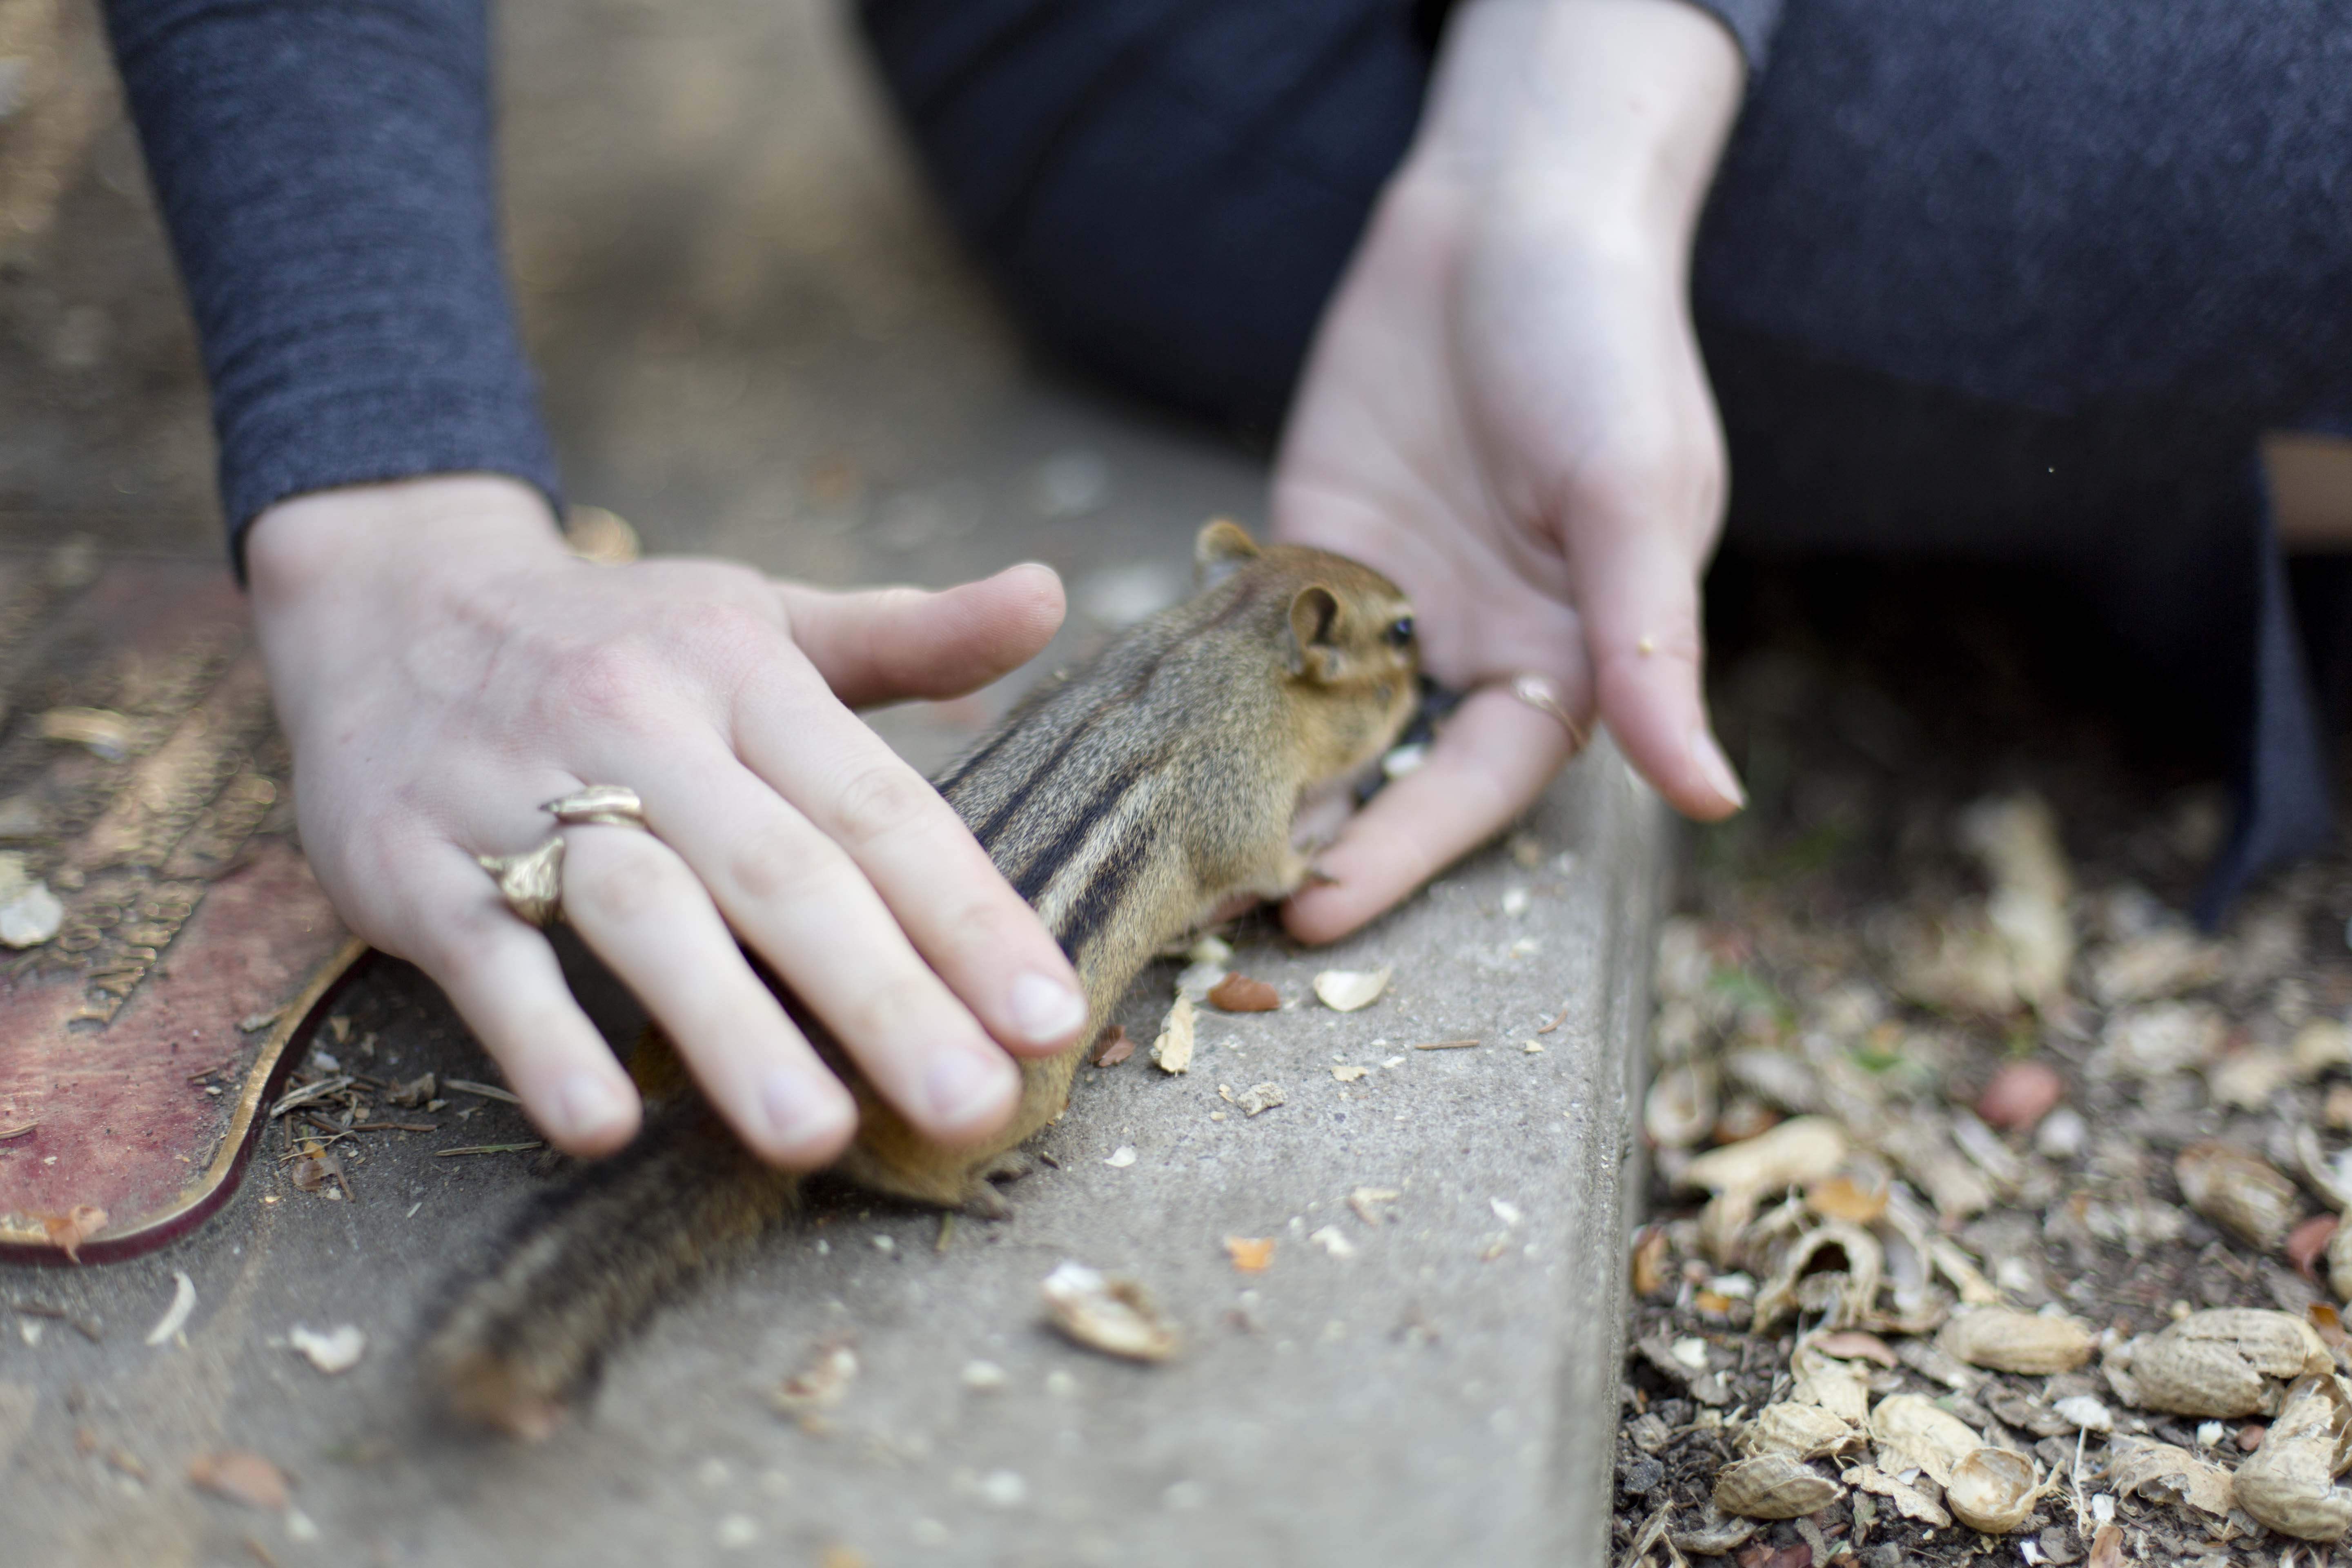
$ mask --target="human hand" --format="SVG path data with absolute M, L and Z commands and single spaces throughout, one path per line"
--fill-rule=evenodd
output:
M 763 1158 L 800 1168 L 824 1163 L 852 1135 L 855 1106 L 739 950 L 735 932 L 823 1019 L 883 1096 L 933 1138 L 969 1142 L 1003 1124 L 1019 1090 L 1009 1052 L 1042 1056 L 1073 1043 L 1086 1011 L 1067 959 L 950 809 L 848 707 L 967 691 L 1021 664 L 1049 640 L 1063 613 L 1059 583 L 1047 568 L 1025 565 L 945 592 L 823 593 L 721 563 L 679 559 L 598 567 L 570 557 L 541 500 L 514 480 L 446 477 L 297 497 L 256 520 L 247 547 L 257 626 L 280 719 L 294 751 L 299 822 L 310 866 L 353 931 L 436 979 L 505 1071 L 527 1112 L 555 1145 L 583 1155 L 611 1151 L 635 1133 L 639 1105 L 627 1076 L 566 988 L 547 939 L 509 910 L 475 855 L 529 849 L 552 828 L 540 805 L 591 783 L 637 790 L 653 834 L 598 826 L 566 828 L 566 918 L 663 1025 L 716 1108 Z
M 1383 910 L 1523 811 L 1575 750 L 1596 709 L 1632 763 L 1679 810 L 1706 820 L 1736 812 L 1744 797 L 1706 719 L 1697 583 L 1721 523 L 1727 459 L 1687 308 L 1687 258 L 1698 209 L 1737 103 L 1742 67 L 1728 33 L 1683 0 L 1472 0 L 1454 16 L 1420 136 L 1382 200 L 1318 333 L 1276 464 L 1273 502 L 1276 536 L 1335 550 L 1382 569 L 1413 597 L 1426 668 L 1467 695 L 1420 769 L 1383 789 L 1318 859 L 1329 877 L 1290 900 L 1285 923 L 1303 941 L 1333 941 Z M 1510 694 L 1511 681 L 1541 676 L 1575 728 Z

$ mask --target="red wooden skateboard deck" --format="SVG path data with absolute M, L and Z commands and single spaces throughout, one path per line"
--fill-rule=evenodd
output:
M 362 952 L 334 914 L 293 841 L 288 770 L 240 595 L 221 565 L 177 560 L 92 559 L 0 552 L 0 902 L 28 876 L 50 889 L 63 911 L 34 897 L 13 929 L 0 906 L 0 937 L 23 937 L 55 920 L 55 934 L 19 950 L 0 945 L 0 1262 L 64 1263 L 68 1240 L 84 1263 L 129 1257 L 187 1232 L 231 1194 L 268 1117 L 270 1097 Z

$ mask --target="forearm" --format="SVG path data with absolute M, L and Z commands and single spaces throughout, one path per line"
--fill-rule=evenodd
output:
M 282 498 L 331 487 L 464 469 L 509 473 L 548 491 L 555 478 L 499 262 L 492 158 L 488 31 L 480 0 L 378 0 L 367 5 L 227 3 L 224 0 L 110 0 L 109 26 L 194 315 L 214 395 L 224 503 L 233 534 Z
M 1575 223 L 1588 238 L 1614 232 L 1630 243 L 1685 252 L 1738 105 L 1746 72 L 1734 36 L 1707 13 L 1681 0 L 1469 0 L 1452 17 L 1423 122 L 1401 177 L 1475 194 L 1484 214 L 1520 226 Z

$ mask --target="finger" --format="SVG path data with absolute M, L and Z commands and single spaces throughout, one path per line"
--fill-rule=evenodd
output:
M 582 1157 L 608 1153 L 627 1142 L 638 1129 L 640 1108 L 637 1094 L 606 1042 L 572 997 L 548 940 L 506 908 L 482 870 L 458 850 L 448 849 L 427 858 L 408 900 L 423 918 L 411 920 L 409 931 L 384 934 L 376 944 L 413 961 L 441 987 L 484 1047 L 499 1063 L 530 1119 L 557 1148 Z
M 1301 942 L 1321 944 L 1344 936 L 1396 904 L 1455 859 L 1501 829 L 1526 809 L 1573 752 L 1569 731 L 1559 720 L 1528 706 L 1500 688 L 1474 691 L 1447 723 L 1421 767 L 1382 789 L 1315 861 L 1328 881 L 1317 881 L 1291 897 L 1282 910 L 1286 930 Z
M 1600 713 L 1630 763 L 1678 810 L 1699 820 L 1719 820 L 1745 805 L 1744 791 L 1711 730 L 1701 689 L 1704 658 L 1696 566 L 1688 545 L 1670 530 L 1637 525 L 1599 526 L 1581 519 L 1573 541 L 1579 563 L 1578 593 Z
M 851 708 L 914 698 L 939 699 L 962 695 L 1019 667 L 1047 645 L 1063 619 L 1065 603 L 1059 577 L 1047 566 L 1026 563 L 985 579 L 936 593 L 904 587 L 833 594 L 786 582 L 775 584 L 796 641 L 842 702 Z
M 857 909 L 879 923 L 872 940 L 893 935 L 919 969 L 923 963 L 998 1043 L 1019 1055 L 1046 1054 L 1072 1045 L 1086 1022 L 1086 1005 L 1070 962 L 1033 909 L 1003 879 L 968 826 L 935 789 L 856 717 L 830 700 L 810 701 L 808 690 L 774 682 L 748 693 L 739 709 L 736 745 L 744 761 L 828 843 L 848 857 L 845 864 L 808 858 L 814 851 L 787 840 L 776 842 L 741 884 L 747 904 L 774 904 L 761 889 L 799 863 L 859 880 Z M 761 944 L 781 962 L 791 950 Z
M 1003 1124 L 1019 1094 L 1019 1078 L 982 1022 L 926 963 L 861 866 L 761 778 L 731 762 L 656 778 L 646 792 L 649 815 L 708 888 L 732 927 L 772 964 L 791 991 L 828 1026 L 876 1089 L 920 1130 L 940 1142 L 969 1142 Z M 971 896 L 933 865 L 929 892 L 936 904 L 951 909 L 968 903 Z M 1069 1011 L 1055 1044 L 1069 1044 L 1085 1016 L 1073 984 L 1060 981 Z M 999 889 L 1003 885 L 982 858 L 978 869 Z M 1014 910 L 1035 924 L 1025 907 L 1013 900 Z M 1041 945 L 1061 957 L 1040 931 Z
M 711 1102 L 763 1159 L 803 1170 L 824 1163 L 846 1142 L 856 1122 L 854 1103 L 747 962 L 696 878 L 677 854 L 647 834 L 618 826 L 568 828 L 562 893 L 565 917 L 667 1031 Z

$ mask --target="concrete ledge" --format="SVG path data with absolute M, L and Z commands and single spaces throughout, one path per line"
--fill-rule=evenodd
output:
M 31 1561 L 200 1560 L 253 1532 L 283 1561 L 903 1563 L 1582 1564 L 1605 1563 L 1624 1279 L 1625 1163 L 1666 826 L 1655 801 L 1604 751 L 1565 776 L 1516 838 L 1462 868 L 1374 930 L 1330 952 L 1295 952 L 1262 932 L 1234 960 L 1295 1004 L 1269 1015 L 1203 1014 L 1193 1070 L 1171 1079 L 1138 1058 L 1087 1075 L 1074 1111 L 1043 1141 L 1060 1165 L 1015 1188 L 1016 1218 L 995 1227 L 958 1222 L 940 1252 L 938 1215 L 833 1196 L 735 1275 L 668 1314 L 614 1368 L 593 1417 L 533 1451 L 453 1437 L 417 1410 L 406 1363 L 415 1325 L 454 1260 L 479 1249 L 538 1181 L 517 1158 L 434 1160 L 431 1147 L 520 1135 L 510 1108 L 489 1104 L 441 1136 L 373 1140 L 352 1169 L 357 1202 L 325 1204 L 261 1170 L 218 1222 L 152 1259 L 38 1282 L 109 1326 L 94 1346 L 52 1321 L 38 1346 L 0 1343 L 0 1510 Z M 1185 1352 L 1161 1367 L 1132 1367 L 1072 1346 L 1041 1325 L 1037 1282 L 1065 1257 L 1142 1278 L 1188 1335 Z M 350 1007 L 394 1069 L 484 1075 L 471 1047 L 414 974 L 392 965 Z M 297 1478 L 296 1503 L 322 1536 L 192 1493 L 180 1479 L 194 1454 L 222 1446 L 259 1448 Z M 772 1411 L 764 1393 L 836 1336 L 851 1336 L 863 1369 L 841 1404 L 808 1429 Z M 359 1369 L 329 1380 L 283 1348 L 288 1329 L 347 1321 L 372 1336 Z M 1363 1013 L 1334 1015 L 1307 994 L 1318 969 L 1394 966 L 1391 992 Z M 141 1344 L 182 1268 L 200 1294 L 184 1347 Z M 76 1448 L 80 1426 L 146 1466 L 143 1487 Z M 1274 1237 L 1270 1268 L 1237 1274 L 1225 1237 Z M 1124 1020 L 1147 1043 L 1158 1024 L 1172 965 Z M 1252 1118 L 1219 1095 L 1270 1081 L 1286 1103 Z M 1371 1226 L 1349 1206 L 1359 1187 L 1397 1192 Z M 1003 1369 L 1003 1387 L 974 1391 L 962 1373 L 977 1359 Z M 1416 1045 L 1475 1037 L 1477 1047 L 1419 1051 Z

